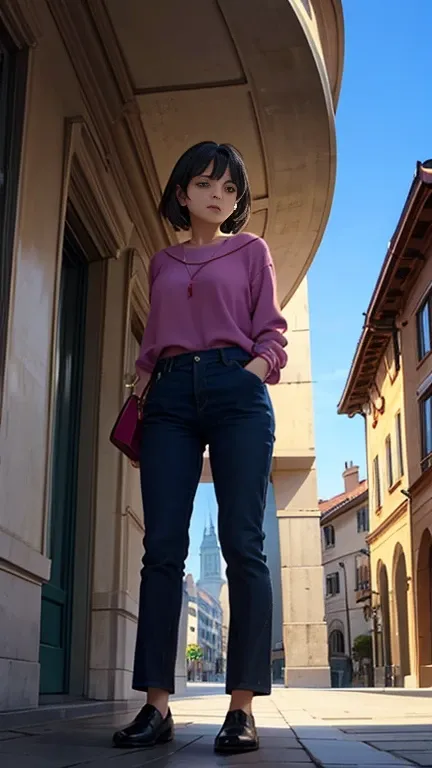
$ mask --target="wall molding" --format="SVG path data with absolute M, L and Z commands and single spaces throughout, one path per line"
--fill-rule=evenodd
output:
M 38 14 L 36 0 L 2 0 L 0 7 L 0 19 L 7 29 L 15 45 L 20 49 L 36 46 L 42 34 L 42 30 Z
M 161 220 L 157 210 L 161 191 L 159 181 L 149 148 L 129 73 L 109 15 L 102 0 L 88 0 L 79 3 L 74 0 L 46 0 L 71 61 L 84 96 L 95 136 L 100 142 L 105 162 L 109 165 L 112 175 L 129 216 L 134 223 L 146 250 L 149 255 L 175 241 L 175 236 Z
M 4 570 L 25 580 L 39 585 L 44 582 L 49 581 L 51 566 L 51 561 L 45 556 L 25 542 L 3 528 L 0 528 L 0 570 Z
M 79 135 L 72 160 L 69 191 L 69 199 L 86 230 L 95 244 L 101 258 L 119 258 L 128 245 L 134 225 L 127 211 L 107 162 L 104 157 L 96 138 L 83 118 L 75 119 L 79 126 Z

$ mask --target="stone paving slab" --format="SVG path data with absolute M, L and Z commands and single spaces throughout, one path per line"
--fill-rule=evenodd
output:
M 23 724 L 0 732 L 0 768 L 122 768 L 208 768 L 252 766 L 263 768 L 306 768 L 397 768 L 417 766 L 432 767 L 432 702 L 429 696 L 411 695 L 406 691 L 399 697 L 393 691 L 391 700 L 386 694 L 368 691 L 300 690 L 276 688 L 271 697 L 256 699 L 255 712 L 261 740 L 261 750 L 247 755 L 224 757 L 213 754 L 213 741 L 225 714 L 228 700 L 221 687 L 192 686 L 186 697 L 173 699 L 172 708 L 176 723 L 176 737 L 173 743 L 149 750 L 116 750 L 111 747 L 111 732 L 130 720 L 135 714 L 104 713 L 97 716 L 35 724 Z

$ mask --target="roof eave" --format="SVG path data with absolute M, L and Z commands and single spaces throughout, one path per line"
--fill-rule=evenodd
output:
M 423 202 L 420 197 L 426 187 L 428 192 L 432 184 L 432 168 L 426 167 L 419 161 L 416 167 L 416 173 L 409 191 L 396 228 L 391 240 L 366 313 L 364 326 L 358 343 L 343 392 L 337 408 L 337 414 L 342 415 L 347 415 L 351 417 L 361 412 L 361 397 L 353 401 L 353 393 L 367 344 L 373 332 L 372 326 L 374 316 L 384 299 L 389 288 L 389 277 L 395 264 L 400 256 L 399 246 L 405 232 L 412 224 L 411 215 L 414 207 L 420 200 L 421 204 L 415 214 L 419 215 Z M 387 331 L 389 338 L 391 331 Z M 372 373 L 376 374 L 376 368 Z M 387 333 L 383 329 L 382 333 Z
M 321 525 L 328 523 L 357 506 L 364 503 L 368 498 L 368 487 L 367 489 L 357 496 L 349 499 L 341 504 L 335 506 L 326 511 L 322 516 L 320 521 Z

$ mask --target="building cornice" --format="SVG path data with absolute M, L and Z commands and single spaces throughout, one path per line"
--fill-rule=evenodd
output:
M 408 512 L 408 501 L 405 500 L 375 529 L 369 533 L 366 539 L 368 545 L 374 544 L 399 520 Z

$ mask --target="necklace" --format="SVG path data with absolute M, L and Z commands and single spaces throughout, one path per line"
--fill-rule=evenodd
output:
M 199 272 L 208 264 L 213 261 L 214 258 L 220 247 L 226 242 L 226 238 L 219 241 L 215 249 L 211 254 L 210 257 L 203 262 L 186 262 L 186 250 L 183 244 L 183 251 L 183 263 L 188 273 L 189 277 L 189 282 L 187 291 L 188 293 L 188 298 L 192 298 L 193 294 L 193 281 Z M 198 269 L 192 274 L 189 266 L 198 266 Z

